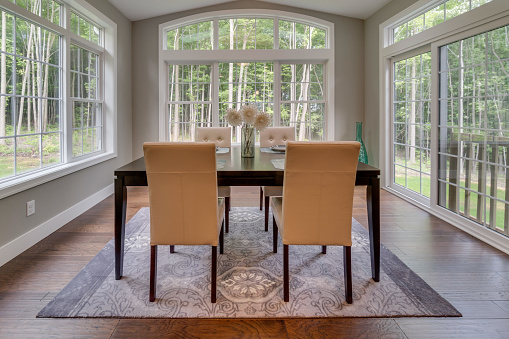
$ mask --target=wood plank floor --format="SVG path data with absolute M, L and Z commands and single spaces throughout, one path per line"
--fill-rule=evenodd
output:
M 0 338 L 242 338 L 484 338 L 509 338 L 509 256 L 493 248 L 387 192 L 381 191 L 381 204 L 382 242 L 464 314 L 463 318 L 395 318 L 391 319 L 371 318 L 356 319 L 340 318 L 333 319 L 243 320 L 198 320 L 194 319 L 172 320 L 150 319 L 123 320 L 115 319 L 36 319 L 35 315 L 94 257 L 113 236 L 113 196 L 106 199 L 0 268 Z M 257 206 L 259 188 L 233 187 L 232 206 Z M 128 191 L 128 205 L 127 216 L 129 220 L 142 206 L 148 206 L 147 188 L 130 187 Z M 354 216 L 366 228 L 365 189 L 356 188 Z

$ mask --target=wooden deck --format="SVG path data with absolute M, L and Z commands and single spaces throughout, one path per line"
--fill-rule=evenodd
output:
M 387 192 L 381 191 L 381 218 L 382 242 L 402 260 L 463 313 L 463 318 L 378 318 L 350 319 L 346 318 L 297 320 L 198 320 L 194 319 L 174 320 L 146 319 L 36 319 L 35 315 L 96 255 L 113 236 L 113 196 L 111 196 L 0 268 L 0 338 L 151 338 L 155 337 L 176 338 L 238 338 L 242 337 L 283 338 L 473 338 L 509 338 L 509 256 L 493 248 Z M 258 187 L 233 187 L 232 206 L 258 206 Z M 127 219 L 131 218 L 140 207 L 148 206 L 147 187 L 131 187 L 128 191 Z M 363 187 L 357 187 L 354 205 L 354 217 L 366 227 L 367 223 Z

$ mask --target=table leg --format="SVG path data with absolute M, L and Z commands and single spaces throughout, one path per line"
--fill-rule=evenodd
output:
M 371 261 L 372 277 L 374 281 L 379 282 L 380 278 L 380 178 L 371 178 L 370 183 L 367 187 L 366 195 L 367 201 L 367 206 L 369 229 L 370 245 Z
M 115 247 L 115 279 L 117 280 L 121 279 L 123 271 L 124 246 L 125 230 L 126 211 L 127 195 L 127 190 L 124 184 L 124 177 L 116 177 L 114 180 L 115 186 L 115 190 L 114 194 L 115 198 L 115 223 L 114 227 Z

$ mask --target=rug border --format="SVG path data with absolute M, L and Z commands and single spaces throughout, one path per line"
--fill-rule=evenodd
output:
M 433 313 L 417 315 L 395 315 L 385 316 L 381 315 L 361 316 L 318 316 L 310 317 L 306 316 L 280 317 L 209 317 L 199 319 L 240 319 L 244 320 L 257 319 L 275 319 L 279 320 L 292 319 L 327 319 L 384 318 L 388 319 L 395 318 L 417 318 L 462 317 L 461 313 L 450 303 L 421 278 L 418 274 L 409 268 L 406 264 L 381 243 L 381 267 L 384 271 L 398 286 L 402 291 L 413 291 L 405 294 L 417 305 L 425 305 L 425 309 Z M 69 316 L 72 310 L 80 307 L 80 301 L 84 300 L 85 296 L 95 291 L 95 286 L 102 284 L 114 269 L 114 261 L 110 261 L 114 254 L 114 238 L 112 238 L 100 252 L 63 288 L 57 294 L 45 307 L 38 312 L 36 318 L 62 318 L 119 319 L 196 319 L 200 317 L 170 317 L 150 316 L 146 317 L 134 316 Z M 126 238 L 147 224 L 145 214 L 150 212 L 148 207 L 141 207 L 126 225 Z M 369 232 L 356 220 L 352 217 L 352 228 L 355 222 L 358 226 L 355 230 L 369 238 Z M 56 312 L 53 305 L 62 303 L 68 306 Z M 441 303 L 425 303 L 423 299 L 435 298 Z M 249 209 L 259 211 L 258 207 L 235 207 L 231 209 Z M 90 282 L 82 289 L 83 283 L 77 283 L 84 280 Z M 99 276 L 91 272 L 101 272 Z M 400 279 L 394 279 L 395 275 L 399 275 Z M 416 288 L 420 290 L 418 294 L 414 292 Z M 75 297 L 77 289 L 79 297 Z M 105 267 L 104 262 L 110 262 Z M 74 299 L 76 303 L 68 302 Z M 447 307 L 444 312 L 444 303 Z

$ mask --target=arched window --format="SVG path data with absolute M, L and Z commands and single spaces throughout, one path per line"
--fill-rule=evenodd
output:
M 333 78 L 326 75 L 334 73 L 333 27 L 331 23 L 314 18 L 277 11 L 261 10 L 256 12 L 223 11 L 203 14 L 185 18 L 160 25 L 160 140 L 165 141 L 193 141 L 196 127 L 205 126 L 227 126 L 224 115 L 228 108 L 240 109 L 244 104 L 251 104 L 272 116 L 272 126 L 295 126 L 298 140 L 333 140 L 333 115 L 328 113 L 333 104 L 333 96 L 329 93 L 333 87 Z M 239 128 L 233 130 L 232 141 L 238 143 Z

